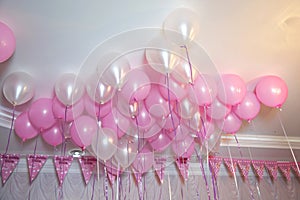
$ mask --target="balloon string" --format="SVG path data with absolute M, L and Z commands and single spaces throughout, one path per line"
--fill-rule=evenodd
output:
M 213 188 L 214 196 L 214 200 L 218 200 L 217 191 L 216 177 L 215 176 L 211 169 L 210 167 L 210 169 L 211 175 Z
M 241 149 L 240 144 L 236 135 L 235 133 L 234 136 L 236 142 L 238 146 L 238 149 L 241 157 L 242 159 L 243 155 Z
M 107 176 L 108 176 L 107 172 L 106 163 L 104 163 L 104 173 L 105 187 L 105 199 L 108 200 L 108 181 L 107 178 L 108 180 Z
M 143 183 L 142 179 L 138 181 L 138 189 L 139 191 L 138 190 L 139 196 L 139 200 L 143 200 Z
M 94 198 L 94 196 L 95 184 L 96 176 L 94 174 L 93 178 L 92 191 L 91 200 L 95 199 Z
M 199 154 L 198 155 L 198 151 L 194 151 L 196 152 L 196 157 L 197 155 L 200 164 L 200 168 L 202 172 L 206 187 L 207 195 L 209 200 L 211 199 L 210 194 L 210 192 L 207 178 L 205 172 L 203 164 L 203 160 Z
M 169 74 L 168 72 L 166 76 L 167 88 L 168 100 L 168 104 L 170 115 L 173 128 L 174 137 L 175 135 L 176 137 L 176 129 L 173 116 L 171 105 L 170 95 L 170 91 L 169 78 Z
M 287 135 L 286 130 L 284 126 L 281 118 L 279 112 L 277 115 L 280 122 L 281 127 L 287 142 L 293 158 L 299 174 L 300 172 L 300 171 L 299 167 L 297 163 L 297 160 L 294 154 L 294 152 L 290 143 L 289 139 Z
M 233 163 L 233 161 L 231 153 L 229 146 L 227 146 L 227 147 L 229 154 L 231 162 L 231 166 L 233 170 L 233 174 L 236 188 L 238 197 L 239 200 L 240 198 L 240 197 L 238 185 L 236 176 L 235 169 Z
M 180 46 L 180 47 L 185 49 L 186 53 L 186 56 L 188 61 L 190 72 L 191 80 L 189 80 L 191 85 L 193 85 L 194 81 L 193 80 L 193 76 L 192 67 L 189 54 L 188 49 L 186 45 L 184 45 Z
M 261 194 L 259 186 L 259 182 L 255 179 L 256 191 L 257 189 L 258 196 L 260 200 L 261 198 Z M 251 163 L 253 159 L 251 151 L 249 147 L 248 146 L 248 150 L 250 157 Z
M 15 108 L 17 107 L 13 106 L 13 110 L 12 114 L 11 125 L 9 133 L 8 140 L 6 147 L 6 149 L 4 155 L 6 155 L 7 154 L 10 142 L 13 128 L 15 115 Z
M 169 200 L 172 200 L 172 195 L 171 186 L 169 172 L 168 174 L 168 186 L 169 196 Z

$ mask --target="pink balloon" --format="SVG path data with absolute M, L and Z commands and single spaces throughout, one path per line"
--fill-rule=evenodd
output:
M 16 42 L 14 34 L 12 30 L 5 24 L 1 22 L 0 23 L 0 59 L 0 63 L 4 62 L 10 58 L 13 54 L 15 50 L 16 46 Z
M 178 141 L 175 140 L 172 144 L 172 149 L 173 151 L 176 155 L 176 157 L 189 157 L 193 154 L 194 150 L 194 139 L 189 135 L 187 135 L 187 136 L 184 140 Z
M 28 112 L 29 119 L 34 127 L 36 127 L 39 131 L 43 132 L 43 130 L 47 129 L 54 125 L 56 122 L 56 120 L 52 110 L 52 99 L 48 98 L 41 98 L 33 102 Z
M 132 137 L 128 136 L 124 136 L 118 140 L 118 147 L 116 152 L 114 155 L 115 160 L 124 168 L 126 168 L 130 166 L 135 159 L 137 154 L 138 148 L 138 142 L 137 138 Z
M 144 130 L 150 128 L 154 122 L 154 121 L 147 110 L 143 102 L 139 102 L 138 105 L 137 111 L 137 115 L 136 118 L 131 119 L 134 120 L 131 122 L 140 128 Z
M 238 75 L 230 74 L 225 74 L 221 76 L 221 79 L 218 84 L 218 94 L 217 96 L 218 98 L 222 103 L 231 105 L 235 105 L 241 102 L 245 96 L 246 94 L 246 87 L 245 83 Z
M 112 110 L 109 114 L 102 118 L 101 123 L 102 121 L 102 127 L 109 128 L 110 128 L 116 132 L 118 136 L 118 137 L 122 137 L 129 129 L 131 126 L 131 120 L 120 113 L 116 108 L 112 108 Z
M 104 104 L 99 104 L 95 102 L 87 96 L 85 96 L 84 101 L 84 107 L 86 112 L 91 116 L 97 118 L 99 117 L 102 118 L 107 115 L 111 112 L 111 101 L 109 101 Z M 99 114 L 100 112 L 100 116 Z
M 42 137 L 45 142 L 55 147 L 63 142 L 63 137 L 62 130 L 61 126 L 57 123 L 55 125 L 50 128 L 46 130 L 42 133 Z
M 281 107 L 286 100 L 288 95 L 288 89 L 286 83 L 280 78 L 276 76 L 266 76 L 261 79 L 258 83 L 256 87 L 256 95 L 260 102 L 261 102 L 265 105 L 271 107 Z
M 171 137 L 167 134 L 165 130 L 162 130 L 160 133 L 150 138 L 148 138 L 148 141 L 152 148 L 157 151 L 163 151 L 169 146 L 172 141 L 172 137 Z
M 172 113 L 171 113 L 167 116 L 165 126 L 164 124 L 164 129 L 171 130 L 173 130 L 177 128 L 180 123 L 180 118 L 173 110 Z
M 242 102 L 237 105 L 233 107 L 233 110 L 236 115 L 242 119 L 247 120 L 251 120 L 255 118 L 258 114 L 260 110 L 260 103 L 257 98 L 253 92 L 247 92 L 245 97 Z
M 134 69 L 127 73 L 127 75 L 125 77 L 126 82 L 125 83 L 123 87 L 121 88 L 121 92 L 122 96 L 124 96 L 127 101 L 128 102 L 132 102 L 133 100 L 138 101 L 140 101 L 146 98 L 148 95 L 150 91 L 151 87 L 150 79 L 149 78 L 145 72 L 139 69 Z
M 54 116 L 59 119 L 66 120 L 66 122 L 70 122 L 77 118 L 83 113 L 84 107 L 84 103 L 82 99 L 80 100 L 76 103 L 71 106 L 66 107 L 64 104 L 62 104 L 56 97 L 53 99 L 53 103 L 52 108 Z
M 158 120 L 152 119 L 154 120 L 151 124 L 150 128 L 143 130 L 142 129 L 142 134 L 140 136 L 143 138 L 148 138 L 153 136 L 157 134 L 161 131 L 164 126 L 166 122 L 165 120 Z
M 28 139 L 30 139 L 35 137 L 38 135 L 38 131 L 33 127 L 28 117 L 28 113 L 27 112 L 23 112 L 17 117 L 14 123 L 14 126 L 15 132 L 23 141 L 24 142 Z
M 206 109 L 206 113 L 210 118 L 218 120 L 223 119 L 229 114 L 231 110 L 231 106 L 229 105 L 225 105 L 222 103 L 217 99 L 215 99 L 211 105 L 203 109 Z
M 150 91 L 149 94 L 145 100 L 145 104 L 147 109 L 152 116 L 158 119 L 161 119 L 169 114 L 169 103 L 166 99 L 162 97 L 161 92 L 160 94 L 158 85 L 154 84 L 153 83 Z
M 231 112 L 224 120 L 219 120 L 216 122 L 219 129 L 221 129 L 223 132 L 231 134 L 235 134 L 240 128 L 242 124 L 241 118 L 240 120 L 235 114 Z
M 90 116 L 83 115 L 78 118 L 74 120 L 73 124 L 71 125 L 70 132 L 72 140 L 76 145 L 82 148 L 86 148 L 87 146 L 91 145 L 93 137 L 96 134 L 97 130 L 97 125 L 96 120 L 90 117 Z
M 180 84 L 177 82 L 171 77 L 167 78 L 167 76 L 161 76 L 159 83 L 159 90 L 164 99 L 165 99 L 168 101 L 174 101 L 178 100 L 179 101 L 184 97 L 187 95 L 186 88 L 185 90 L 185 85 Z
M 147 172 L 152 166 L 154 162 L 154 155 L 153 151 L 150 146 L 151 145 L 145 145 L 141 151 L 139 152 L 134 161 L 132 164 L 133 168 L 138 171 L 138 172 L 143 173 Z
M 200 106 L 207 106 L 211 104 L 216 97 L 217 93 L 217 85 L 214 79 L 211 77 L 207 75 L 201 75 L 196 78 L 196 79 L 193 86 L 189 87 L 190 91 L 189 92 L 189 98 L 190 98 L 192 102 L 196 103 Z
M 215 126 L 213 122 L 214 121 L 204 121 L 204 122 L 201 128 L 200 133 L 201 135 L 200 136 L 204 139 L 208 139 L 215 131 Z

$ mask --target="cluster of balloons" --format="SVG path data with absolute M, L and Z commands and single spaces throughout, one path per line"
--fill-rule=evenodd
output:
M 119 166 L 123 169 L 132 166 L 138 173 L 144 173 L 152 167 L 156 156 L 160 156 L 166 152 L 171 153 L 174 158 L 182 157 L 189 158 L 193 153 L 197 142 L 210 151 L 218 141 L 221 132 L 235 134 L 240 128 L 243 120 L 252 120 L 257 116 L 260 110 L 261 103 L 270 107 L 281 107 L 287 97 L 287 87 L 284 81 L 276 76 L 265 76 L 260 78 L 253 90 L 248 90 L 246 85 L 242 78 L 234 74 L 223 74 L 214 77 L 207 74 L 202 74 L 185 58 L 168 49 L 160 48 L 145 48 L 145 65 L 137 67 L 132 65 L 122 57 L 106 66 L 101 67 L 106 69 L 100 74 L 95 73 L 85 82 L 79 77 L 73 74 L 63 74 L 54 85 L 55 97 L 38 99 L 33 102 L 27 111 L 20 114 L 15 121 L 15 132 L 23 141 L 40 135 L 49 144 L 55 146 L 60 144 L 67 138 L 71 138 L 74 144 L 89 151 L 110 166 Z M 190 10 L 180 9 L 169 16 L 163 25 L 167 39 L 186 48 L 196 36 L 199 30 L 196 17 Z M 3 85 L 3 94 L 12 105 L 17 106 L 27 102 L 34 96 L 34 84 L 29 74 L 16 72 L 8 76 Z M 174 34 L 168 35 L 169 29 L 181 33 L 174 38 Z
M 16 46 L 16 42 L 15 37 L 13 32 L 5 23 L 1 22 L 0 22 L 0 63 L 4 62 L 10 58 L 13 54 L 15 50 Z

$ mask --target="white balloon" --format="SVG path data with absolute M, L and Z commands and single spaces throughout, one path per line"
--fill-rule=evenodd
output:
M 70 73 L 67 73 L 60 76 L 55 85 L 55 93 L 60 102 L 64 104 L 65 106 L 69 106 L 74 104 L 83 96 L 84 92 L 84 85 L 81 79 L 74 74 Z
M 29 100 L 33 98 L 35 91 L 35 86 L 33 78 L 28 74 L 24 72 L 14 72 L 6 77 L 3 84 L 3 93 L 6 99 L 14 106 L 20 105 L 25 103 L 29 101 Z

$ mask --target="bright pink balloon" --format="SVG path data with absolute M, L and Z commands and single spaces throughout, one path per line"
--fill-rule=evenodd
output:
M 150 138 L 148 138 L 148 141 L 152 148 L 157 151 L 163 151 L 169 146 L 172 141 L 172 138 L 168 135 L 170 134 L 167 134 L 165 130 L 162 130 L 160 133 Z
M 109 101 L 104 104 L 99 104 L 90 99 L 88 96 L 85 96 L 84 101 L 84 106 L 85 110 L 89 115 L 93 117 L 98 118 L 98 115 L 101 118 L 107 115 L 111 112 L 111 101 Z M 100 116 L 99 114 L 100 112 Z
M 198 104 L 200 106 L 207 106 L 211 104 L 216 97 L 217 93 L 217 85 L 214 79 L 211 77 L 207 75 L 199 75 L 194 82 L 194 85 L 189 88 L 190 89 L 189 94 L 191 101 Z
M 56 97 L 53 99 L 53 103 L 52 108 L 54 116 L 59 119 L 66 120 L 66 122 L 70 122 L 77 118 L 83 113 L 84 107 L 84 103 L 82 99 L 81 99 L 76 103 L 71 106 L 66 107 L 64 104 L 62 104 Z
M 167 76 L 161 76 L 159 83 L 159 90 L 164 99 L 165 99 L 168 101 L 174 101 L 178 100 L 179 101 L 188 94 L 185 88 L 185 85 L 180 84 L 177 82 L 171 77 L 167 78 Z
M 5 24 L 1 22 L 0 23 L 0 63 L 4 62 L 10 58 L 13 54 L 15 50 L 16 46 L 16 42 L 14 34 L 12 30 Z
M 70 132 L 72 140 L 76 145 L 82 148 L 86 148 L 87 146 L 91 145 L 93 137 L 96 134 L 97 130 L 97 124 L 96 120 L 90 117 L 91 116 L 82 115 L 74 121 L 70 129 Z
M 236 115 L 242 119 L 247 120 L 251 120 L 255 118 L 258 114 L 260 110 L 260 103 L 257 98 L 253 92 L 247 92 L 245 97 L 242 102 L 233 107 L 233 110 Z
M 206 113 L 210 118 L 218 120 L 223 119 L 229 114 L 231 110 L 231 106 L 229 105 L 225 105 L 222 103 L 217 99 L 215 99 L 211 105 L 203 109 L 206 109 Z
M 222 103 L 231 105 L 235 105 L 241 102 L 245 96 L 246 94 L 246 87 L 245 83 L 238 75 L 230 74 L 225 74 L 221 76 L 221 79 L 218 84 L 218 94 L 217 96 L 218 98 Z
M 56 146 L 62 143 L 63 141 L 62 127 L 57 123 L 55 125 L 50 128 L 46 130 L 42 133 L 42 137 L 45 142 L 55 147 Z
M 132 164 L 133 168 L 138 171 L 138 172 L 143 173 L 147 172 L 152 166 L 154 162 L 154 155 L 153 151 L 150 146 L 151 145 L 145 145 L 141 151 L 139 152 L 134 161 Z
M 189 157 L 193 154 L 194 150 L 194 138 L 193 138 L 189 135 L 187 135 L 187 136 L 184 140 L 178 141 L 175 140 L 172 144 L 172 149 L 173 151 L 176 155 L 176 157 Z
M 127 73 L 127 75 L 125 77 L 126 82 L 125 83 L 123 87 L 121 89 L 121 93 L 125 98 L 127 101 L 128 102 L 132 102 L 133 100 L 138 101 L 140 101 L 146 98 L 148 95 L 150 91 L 151 87 L 151 83 L 149 78 L 145 72 L 139 69 L 134 69 Z
M 236 116 L 232 111 L 224 120 L 219 120 L 216 122 L 219 129 L 221 129 L 224 133 L 235 134 L 240 128 L 242 124 L 242 120 Z
M 280 78 L 276 76 L 266 76 L 261 79 L 258 83 L 256 87 L 256 95 L 260 102 L 261 102 L 265 105 L 271 107 L 281 107 L 286 100 L 288 95 L 288 89 L 286 83 Z
M 52 110 L 52 99 L 48 98 L 41 98 L 37 100 L 36 100 L 31 106 L 28 112 L 29 119 L 33 126 L 37 128 L 39 131 L 43 132 L 43 130 L 47 129 L 54 125 L 56 122 L 56 120 Z
M 147 109 L 152 116 L 158 119 L 161 119 L 169 114 L 169 103 L 166 99 L 162 97 L 161 92 L 160 94 L 158 85 L 154 84 L 153 83 L 149 94 L 145 100 L 145 104 Z
M 23 141 L 24 142 L 28 139 L 30 139 L 35 137 L 38 135 L 38 131 L 32 125 L 28 117 L 28 113 L 27 112 L 23 112 L 17 117 L 14 123 L 14 126 L 15 132 Z

